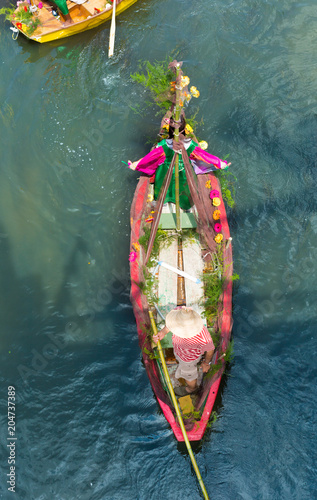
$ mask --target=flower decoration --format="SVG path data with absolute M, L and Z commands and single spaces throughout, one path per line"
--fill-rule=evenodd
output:
M 189 77 L 187 76 L 182 76 L 181 79 L 181 88 L 183 88 L 188 85 L 189 85 L 190 81 Z
M 215 220 L 219 220 L 221 215 L 221 214 L 220 210 L 216 209 L 218 210 L 214 210 L 213 215 L 213 219 Z
M 195 86 L 192 86 L 190 89 L 190 91 L 193 97 L 198 98 L 200 96 L 200 92 L 198 90 Z
M 22 29 L 22 23 L 18 22 L 17 21 L 16 26 L 18 29 Z
M 147 198 L 147 202 L 149 203 L 153 201 L 154 198 L 152 193 L 149 193 Z
M 27 12 L 28 10 L 27 6 L 24 6 L 24 11 Z
M 188 124 L 186 124 L 185 131 L 186 134 L 192 134 L 193 132 L 193 128 Z
M 153 216 L 149 216 L 149 217 L 145 219 L 146 224 L 147 223 L 149 223 L 153 222 L 154 219 Z
M 211 187 L 211 181 L 209 180 L 207 180 L 205 184 L 205 187 L 208 189 L 212 188 Z
M 199 147 L 203 150 L 207 150 L 208 147 L 208 143 L 205 141 L 200 141 L 199 143 Z
M 214 230 L 218 233 L 220 233 L 222 229 L 222 225 L 220 223 L 216 223 L 214 227 Z
M 140 246 L 138 242 L 136 242 L 132 244 L 132 248 L 133 247 L 135 251 L 139 251 L 140 250 Z
M 216 206 L 220 206 L 221 202 L 219 198 L 218 197 L 214 197 L 212 201 L 213 201 L 213 205 Z
M 176 86 L 176 82 L 175 81 L 172 81 L 171 83 L 170 81 L 171 91 L 174 91 Z
M 184 92 L 184 96 L 187 103 L 188 102 L 191 100 L 192 96 L 190 93 L 186 92 Z
M 210 192 L 210 197 L 211 199 L 215 198 L 219 198 L 220 193 L 219 192 L 219 191 L 215 189 Z
M 130 252 L 129 257 L 129 262 L 134 262 L 137 258 L 137 253 L 135 251 L 131 251 L 133 252 Z
M 40 9 L 44 8 L 43 7 L 43 3 L 41 2 L 39 2 L 38 7 Z
M 221 242 L 223 239 L 223 235 L 221 234 L 217 234 L 214 239 L 216 243 L 221 243 Z

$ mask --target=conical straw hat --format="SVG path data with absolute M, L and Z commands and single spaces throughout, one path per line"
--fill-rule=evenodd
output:
M 175 335 L 181 338 L 190 338 L 200 333 L 203 328 L 204 324 L 202 319 L 198 313 L 192 309 L 184 307 L 184 308 L 175 309 L 169 312 L 166 317 L 166 325 L 169 330 Z

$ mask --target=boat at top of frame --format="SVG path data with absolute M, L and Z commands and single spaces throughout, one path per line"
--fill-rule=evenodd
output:
M 190 161 L 184 161 L 187 178 L 192 175 L 188 168 L 193 172 L 194 182 L 190 181 L 191 209 L 179 210 L 179 223 L 181 227 L 177 229 L 177 215 L 174 203 L 164 203 L 166 194 L 154 192 L 158 171 L 152 176 L 151 167 L 147 173 L 142 172 L 136 188 L 131 208 L 130 268 L 131 280 L 131 300 L 136 320 L 140 347 L 149 379 L 158 402 L 177 439 L 183 441 L 184 437 L 177 418 L 166 378 L 152 333 L 149 311 L 153 314 L 159 329 L 164 326 L 166 316 L 172 309 L 182 306 L 190 307 L 199 313 L 212 337 L 215 348 L 209 371 L 204 373 L 200 366 L 198 373 L 199 393 L 186 395 L 178 398 L 189 441 L 199 441 L 203 436 L 211 415 L 227 360 L 230 359 L 232 320 L 232 285 L 233 265 L 231 240 L 226 211 L 216 170 L 195 175 Z M 182 383 L 175 376 L 177 365 L 173 350 L 171 331 L 161 341 L 170 378 L 174 389 Z M 173 107 L 162 121 L 158 140 L 166 136 L 166 126 L 174 112 Z M 192 129 L 190 138 L 198 151 L 202 151 Z M 178 154 L 187 155 L 186 148 L 180 145 Z M 189 138 L 182 138 L 183 145 Z M 167 180 L 167 174 L 161 188 Z
M 31 3 L 27 2 L 18 2 L 17 8 L 7 17 L 12 23 L 16 34 L 21 33 L 29 39 L 41 43 L 50 42 L 71 36 L 94 28 L 112 19 L 112 13 L 113 9 L 111 0 L 78 0 L 74 2 L 70 0 L 66 2 L 68 14 L 64 14 L 52 3 L 45 0 L 31 0 Z M 134 4 L 138 0 L 117 0 L 115 16 L 120 14 Z M 4 9 L 8 12 L 9 9 Z

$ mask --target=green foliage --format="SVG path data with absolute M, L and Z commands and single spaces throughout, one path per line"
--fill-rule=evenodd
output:
M 208 324 L 212 325 L 218 313 L 218 306 L 220 297 L 223 291 L 224 278 L 219 278 L 217 274 L 209 273 L 205 273 L 203 277 L 203 282 L 205 293 L 205 303 L 204 301 L 205 314 Z
M 152 65 L 149 61 L 140 62 L 139 67 L 142 73 L 138 72 L 130 75 L 133 81 L 140 84 L 149 90 L 150 94 L 156 105 L 165 110 L 169 109 L 172 103 L 171 98 L 172 94 L 170 92 L 170 83 L 174 78 L 173 71 L 167 70 L 168 65 L 172 60 L 171 56 L 164 61 L 162 62 L 155 61 Z
M 144 268 L 145 281 L 139 283 L 139 287 L 141 291 L 146 297 L 149 304 L 153 305 L 158 303 L 158 298 L 156 293 L 156 289 L 157 285 L 155 276 L 148 272 L 147 268 Z
M 193 410 L 193 411 L 186 413 L 183 414 L 183 418 L 185 422 L 188 420 L 194 422 L 197 429 L 200 427 L 199 423 L 201 419 L 201 413 L 198 411 Z
M 1 8 L 0 11 L 0 15 L 4 15 L 6 20 L 12 21 L 13 20 L 13 16 L 14 12 L 16 9 L 17 8 L 13 6 L 11 7 Z
M 166 231 L 160 228 L 158 228 L 154 242 L 150 258 L 148 262 L 147 267 L 144 267 L 144 271 L 145 281 L 138 284 L 142 292 L 147 298 L 149 304 L 153 305 L 158 303 L 157 290 L 157 282 L 156 277 L 151 274 L 148 270 L 155 267 L 157 263 L 156 260 L 158 258 L 160 249 L 169 246 L 172 242 L 175 237 Z M 145 252 L 147 251 L 151 230 L 151 228 L 146 228 L 143 236 L 139 237 L 139 244 L 143 247 Z
M 234 358 L 234 340 L 232 339 L 229 343 L 224 357 L 226 362 L 231 364 Z
M 205 375 L 205 378 L 210 379 L 208 378 L 212 378 L 214 374 L 215 374 L 220 370 L 223 365 L 222 359 L 218 359 L 217 363 L 210 365 L 210 367 L 208 371 Z
M 154 352 L 149 351 L 146 347 L 143 347 L 143 351 L 149 358 L 150 359 L 159 359 L 159 355 L 154 353 Z
M 217 170 L 215 173 L 219 181 L 221 186 L 222 196 L 223 198 L 227 203 L 230 208 L 233 208 L 235 204 L 234 197 L 235 192 L 234 185 L 234 181 L 236 181 L 236 177 L 229 171 L 231 170 Z
M 157 258 L 159 254 L 160 248 L 166 247 L 170 246 L 174 238 L 174 236 L 170 234 L 166 231 L 159 227 L 156 234 L 151 254 L 151 259 L 148 264 L 148 267 L 153 267 L 154 263 L 153 259 Z M 145 252 L 147 251 L 149 241 L 151 232 L 151 228 L 149 227 L 144 229 L 144 235 L 139 238 L 139 244 L 143 247 Z
M 212 411 L 212 412 L 207 425 L 207 428 L 209 428 L 215 423 L 216 423 L 218 416 L 216 412 L 217 411 Z
M 223 255 L 222 248 L 220 245 L 217 250 L 217 259 L 215 259 L 219 265 L 218 269 L 203 273 L 201 278 L 203 283 L 204 289 L 204 304 L 203 302 L 204 311 L 203 315 L 206 317 L 208 326 L 212 326 L 218 314 L 218 310 L 219 300 L 222 293 L 225 280 L 222 276 L 223 274 Z
M 0 9 L 0 14 L 5 15 L 5 19 L 11 22 L 18 22 L 22 23 L 26 25 L 26 35 L 31 36 L 39 25 L 41 24 L 40 19 L 32 14 L 28 8 L 26 12 L 23 5 L 17 11 L 15 6 L 8 8 L 4 8 Z
M 35 17 L 29 21 L 28 28 L 26 32 L 28 36 L 32 36 L 32 35 L 37 28 L 41 23 L 39 19 L 40 18 Z
M 214 329 L 208 328 L 208 330 L 212 338 L 215 348 L 216 349 L 217 349 L 220 343 L 221 337 L 221 332 L 219 330 L 215 331 L 212 330 Z

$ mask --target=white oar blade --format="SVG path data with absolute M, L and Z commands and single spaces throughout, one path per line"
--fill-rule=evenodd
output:
M 116 27 L 115 17 L 116 13 L 116 0 L 113 0 L 113 8 L 111 26 L 110 32 L 109 45 L 108 55 L 109 59 L 113 55 L 114 51 L 115 35 Z

